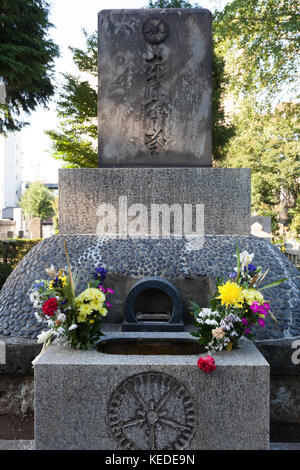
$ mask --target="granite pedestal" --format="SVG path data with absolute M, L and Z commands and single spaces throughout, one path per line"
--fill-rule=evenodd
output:
M 196 205 L 202 205 L 203 213 L 202 234 L 227 234 L 250 235 L 251 191 L 250 169 L 213 168 L 91 168 L 89 169 L 65 169 L 59 170 L 59 229 L 61 234 L 94 234 L 103 235 L 102 224 L 104 210 L 99 207 L 105 207 L 109 215 L 106 219 L 106 224 L 120 233 L 120 212 L 126 221 L 138 212 L 137 206 L 142 204 L 147 212 L 150 227 L 151 212 L 155 205 L 179 205 L 183 212 L 186 205 L 191 204 L 195 210 Z M 144 230 L 149 234 L 148 223 Z M 191 219 L 195 224 L 195 214 Z
M 243 338 L 240 349 L 230 352 L 215 353 L 217 369 L 211 373 L 202 372 L 197 365 L 198 355 L 158 355 L 111 354 L 94 351 L 84 352 L 61 346 L 51 346 L 35 365 L 35 443 L 38 450 L 83 449 L 137 450 L 256 449 L 269 449 L 269 365 L 253 344 Z M 176 340 L 186 338 L 189 333 L 176 333 Z M 119 333 L 121 339 L 125 334 L 141 337 L 141 333 Z M 166 340 L 170 341 L 170 334 L 158 333 L 161 341 L 166 334 Z

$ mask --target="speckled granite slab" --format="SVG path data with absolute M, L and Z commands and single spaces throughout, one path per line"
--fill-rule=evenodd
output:
M 251 197 L 251 169 L 241 168 L 150 168 L 98 168 L 64 169 L 59 170 L 59 229 L 61 234 L 104 234 L 103 225 L 119 227 L 121 218 L 130 219 L 127 215 L 135 204 L 143 204 L 147 211 L 149 222 L 152 217 L 152 211 L 155 205 L 180 205 L 184 217 L 184 206 L 190 204 L 195 208 L 197 204 L 203 206 L 203 223 L 200 219 L 201 231 L 197 234 L 250 235 Z M 109 203 L 109 212 L 104 225 L 101 206 Z M 141 231 L 149 234 L 148 223 L 141 224 Z M 126 198 L 126 212 L 120 198 Z M 194 213 L 192 220 L 196 227 L 196 218 Z M 170 233 L 174 233 L 171 226 Z M 188 225 L 184 224 L 184 230 Z
M 93 351 L 85 352 L 52 345 L 39 360 L 35 368 L 35 442 L 37 450 L 80 449 L 174 450 L 189 449 L 269 449 L 269 365 L 253 344 L 244 339 L 239 350 L 215 354 L 217 369 L 211 373 L 205 373 L 198 368 L 196 355 L 179 356 L 175 355 L 114 355 Z

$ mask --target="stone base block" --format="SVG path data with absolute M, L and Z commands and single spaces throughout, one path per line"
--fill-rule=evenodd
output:
M 125 449 L 129 450 L 234 449 L 269 449 L 269 365 L 253 344 L 243 339 L 240 349 L 230 352 L 222 352 L 215 355 L 217 369 L 209 374 L 200 370 L 197 365 L 198 355 L 123 355 L 102 353 L 95 350 L 87 352 L 73 350 L 65 347 L 51 346 L 39 360 L 35 368 L 35 443 L 38 450 L 78 449 L 113 450 Z
M 93 168 L 91 169 L 67 169 L 59 170 L 59 224 L 60 234 L 93 234 L 104 235 L 102 226 L 108 226 L 107 233 L 130 233 L 130 221 L 139 217 L 142 232 L 151 235 L 155 211 L 159 209 L 153 205 L 163 205 L 170 229 L 169 233 L 189 233 L 196 231 L 196 205 L 203 206 L 203 221 L 198 218 L 201 232 L 196 234 L 250 235 L 251 198 L 250 169 L 214 168 Z M 184 205 L 192 205 L 194 213 L 192 218 L 194 227 L 191 232 L 184 216 L 188 210 Z M 170 215 L 165 208 L 177 204 L 177 211 L 174 215 L 174 223 L 170 219 Z M 141 222 L 141 203 L 148 219 L 143 215 L 143 222 Z M 183 231 L 178 232 L 178 220 Z M 103 220 L 105 210 L 108 214 Z M 110 205 L 104 210 L 104 204 Z

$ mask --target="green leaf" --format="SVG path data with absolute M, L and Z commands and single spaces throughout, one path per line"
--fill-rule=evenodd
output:
M 260 291 L 268 288 L 274 287 L 281 284 L 282 283 L 289 279 L 290 278 L 282 278 L 282 279 L 275 281 L 265 286 L 259 288 Z
M 286 281 L 287 280 L 291 279 L 295 279 L 300 278 L 300 276 L 293 276 L 289 278 L 284 278 L 273 282 L 267 285 L 260 288 L 259 289 L 260 291 L 268 288 L 276 286 Z
M 70 287 L 72 298 L 73 299 L 72 306 L 75 307 L 75 292 L 73 279 L 72 274 L 71 267 L 67 250 L 66 241 L 64 237 L 64 247 L 67 260 L 68 267 L 68 271 Z
M 189 303 L 193 310 L 200 310 L 200 309 L 199 305 L 195 302 L 193 301 L 189 301 Z
M 237 264 L 237 282 L 239 281 L 240 273 L 241 262 L 240 261 L 240 254 L 238 244 L 236 241 L 236 248 Z
M 277 318 L 273 315 L 271 311 L 269 311 L 269 314 L 273 320 L 274 321 L 277 323 Z

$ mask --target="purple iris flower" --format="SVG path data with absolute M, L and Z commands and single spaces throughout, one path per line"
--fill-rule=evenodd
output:
M 40 288 L 45 288 L 45 284 L 43 281 L 39 283 L 36 283 L 34 288 L 36 289 L 34 290 L 38 290 Z
M 107 271 L 102 267 L 98 267 L 94 269 L 94 277 L 95 279 L 100 281 L 101 284 L 105 279 Z
M 253 273 L 256 272 L 257 268 L 257 267 L 250 263 L 248 265 L 248 271 L 249 273 Z

